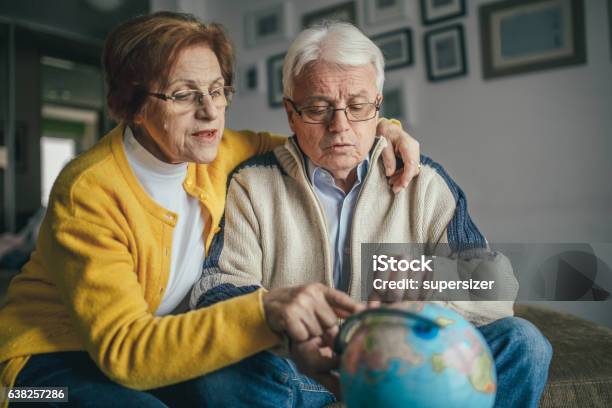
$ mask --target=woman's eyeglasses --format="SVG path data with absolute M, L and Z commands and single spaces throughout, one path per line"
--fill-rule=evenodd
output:
M 165 101 L 172 101 L 177 107 L 189 109 L 195 107 L 203 105 L 206 97 L 209 97 L 213 105 L 218 109 L 226 108 L 231 102 L 235 89 L 231 86 L 224 86 L 213 89 L 209 92 L 202 91 L 193 89 L 177 91 L 170 95 L 162 94 L 164 93 L 147 92 L 147 94 Z

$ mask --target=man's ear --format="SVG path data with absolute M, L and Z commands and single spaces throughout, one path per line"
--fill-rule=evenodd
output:
M 294 129 L 297 114 L 287 99 L 283 99 L 283 105 L 287 115 L 288 121 L 288 123 L 292 132 L 295 133 L 295 127 Z

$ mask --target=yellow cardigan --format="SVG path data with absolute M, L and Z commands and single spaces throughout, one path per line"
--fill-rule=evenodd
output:
M 105 374 L 116 383 L 139 390 L 161 387 L 197 377 L 276 345 L 280 340 L 267 327 L 263 311 L 261 290 L 202 309 L 175 316 L 156 317 L 154 312 L 160 303 L 169 274 L 172 235 L 177 216 L 161 207 L 147 195 L 130 169 L 123 147 L 122 139 L 124 126 L 120 125 L 103 138 L 91 149 L 74 160 L 62 171 L 53 188 L 47 213 L 41 228 L 36 250 L 29 261 L 11 283 L 6 301 L 0 309 L 0 386 L 11 387 L 19 371 L 33 354 L 66 351 L 86 351 Z M 210 215 L 210 227 L 205 233 L 207 252 L 224 210 L 227 177 L 237 164 L 254 155 L 268 151 L 284 141 L 282 137 L 245 131 L 237 132 L 225 129 L 216 160 L 208 165 L 190 165 L 183 185 L 188 194 L 198 198 Z

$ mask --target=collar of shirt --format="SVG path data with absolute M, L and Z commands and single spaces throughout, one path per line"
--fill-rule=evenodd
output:
M 331 173 L 325 169 L 314 164 L 308 157 L 304 155 L 306 163 L 308 176 L 310 181 L 314 187 L 322 192 L 328 188 L 332 187 L 340 191 L 343 191 L 335 185 L 334 179 Z M 357 167 L 357 178 L 354 185 L 352 186 L 351 191 L 360 185 L 367 173 L 369 164 L 369 154 Z
M 348 238 L 353 212 L 362 183 L 367 173 L 369 164 L 369 155 L 357 166 L 357 180 L 346 195 L 343 190 L 336 186 L 333 177 L 329 171 L 315 165 L 309 158 L 305 156 L 308 175 L 325 213 L 330 249 L 333 255 L 333 273 L 334 287 L 341 290 L 348 291 L 350 278 L 350 243 Z

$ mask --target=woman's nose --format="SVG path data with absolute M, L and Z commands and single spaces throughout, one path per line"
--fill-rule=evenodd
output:
M 198 102 L 196 112 L 196 118 L 203 120 L 213 120 L 217 118 L 219 114 L 218 110 L 210 99 L 204 96 L 202 96 Z

